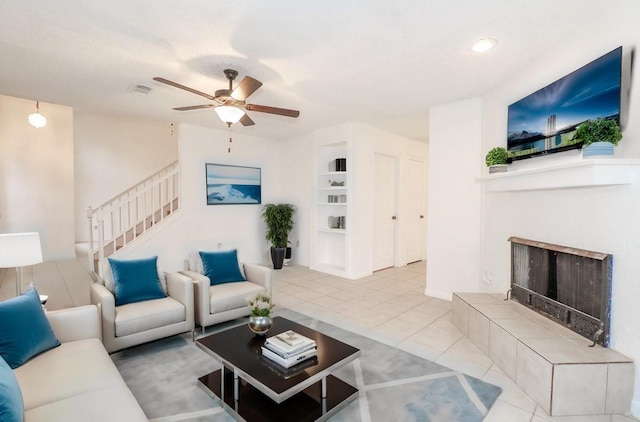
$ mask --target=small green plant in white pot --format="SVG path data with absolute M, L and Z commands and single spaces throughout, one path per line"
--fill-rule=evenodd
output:
M 489 173 L 503 172 L 507 171 L 508 158 L 508 154 L 507 150 L 503 147 L 495 147 L 487 153 L 485 159 L 485 163 L 489 168 Z
M 583 157 L 608 156 L 613 155 L 613 149 L 623 137 L 618 124 L 615 120 L 605 119 L 595 119 L 583 122 L 578 127 L 573 137 L 573 140 L 579 140 L 583 142 Z

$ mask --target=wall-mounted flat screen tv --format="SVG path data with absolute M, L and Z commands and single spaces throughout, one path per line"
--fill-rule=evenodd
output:
M 600 118 L 613 119 L 620 123 L 622 56 L 621 46 L 551 84 L 510 105 L 508 109 L 508 132 L 507 149 L 512 160 L 525 158 L 573 149 L 581 147 L 581 142 L 571 141 L 577 126 L 585 121 Z

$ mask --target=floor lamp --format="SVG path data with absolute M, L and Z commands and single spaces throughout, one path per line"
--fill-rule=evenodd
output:
M 35 232 L 31 233 L 0 234 L 0 268 L 16 268 L 16 296 L 19 296 L 22 292 L 23 275 L 22 271 L 22 267 L 43 262 L 39 233 Z

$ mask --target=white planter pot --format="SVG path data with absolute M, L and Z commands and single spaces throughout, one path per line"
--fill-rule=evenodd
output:
M 582 148 L 582 154 L 583 158 L 592 158 L 612 156 L 614 155 L 614 145 L 608 142 L 595 142 L 591 144 Z
M 505 164 L 497 164 L 499 165 L 495 165 L 489 166 L 489 173 L 498 173 L 507 172 L 507 165 Z

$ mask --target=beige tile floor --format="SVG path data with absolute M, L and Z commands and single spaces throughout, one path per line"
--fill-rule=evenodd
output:
M 503 392 L 484 420 L 490 422 L 627 422 L 637 420 L 624 415 L 585 417 L 551 417 L 541 409 L 453 325 L 451 302 L 425 296 L 426 265 L 423 261 L 405 267 L 385 269 L 361 280 L 349 280 L 310 270 L 302 266 L 287 266 L 273 273 L 273 297 L 278 307 L 285 307 L 369 337 L 502 387 Z M 24 286 L 33 280 L 39 293 L 49 295 L 47 309 L 60 309 L 89 303 L 88 285 L 93 282 L 78 260 L 49 261 L 24 269 Z M 15 296 L 15 270 L 0 269 L 0 301 Z

